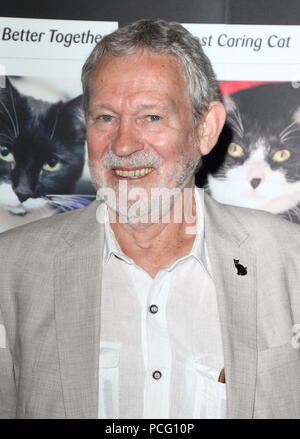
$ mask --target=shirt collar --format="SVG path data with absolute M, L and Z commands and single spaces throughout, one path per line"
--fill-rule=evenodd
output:
M 196 187 L 194 192 L 195 196 L 196 210 L 196 233 L 194 243 L 189 255 L 195 257 L 199 261 L 204 262 L 204 238 L 205 240 L 204 231 L 204 190 Z
M 111 256 L 114 255 L 119 258 L 130 264 L 132 264 L 135 262 L 123 253 L 112 229 L 109 222 L 108 208 L 104 202 L 102 205 L 103 210 L 104 226 L 105 234 L 104 257 L 104 263 L 107 264 Z
M 194 257 L 198 261 L 206 265 L 204 246 L 204 190 L 196 187 L 194 192 L 195 196 L 196 210 L 196 226 L 191 228 L 191 233 L 195 233 L 195 238 L 192 249 L 189 254 L 175 261 L 171 266 L 166 269 L 166 271 L 170 271 L 180 262 L 190 257 Z M 104 202 L 101 206 L 104 210 L 103 212 L 105 235 L 104 258 L 105 265 L 109 260 L 112 254 L 130 264 L 134 264 L 133 260 L 123 253 L 112 229 L 109 222 L 109 216 L 107 207 Z
M 206 267 L 207 266 L 205 254 L 204 230 L 204 192 L 202 188 L 195 187 L 194 196 L 195 194 L 196 214 L 196 226 L 190 228 L 190 233 L 195 234 L 195 239 L 191 250 L 189 254 L 177 260 L 170 266 L 165 271 L 172 271 L 178 263 L 180 263 L 191 257 L 195 258 L 195 259 Z

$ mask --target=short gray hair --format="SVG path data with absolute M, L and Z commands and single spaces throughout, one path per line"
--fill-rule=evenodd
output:
M 193 108 L 193 114 L 195 119 L 199 118 L 205 108 L 207 108 L 210 102 L 216 100 L 221 100 L 216 78 L 210 62 L 208 58 L 203 51 L 199 39 L 194 36 L 181 25 L 174 22 L 169 22 L 158 19 L 155 20 L 143 19 L 125 26 L 105 36 L 95 47 L 87 59 L 82 69 L 82 73 L 83 101 L 86 114 L 88 113 L 90 94 L 90 82 L 93 71 L 96 66 L 104 56 L 108 55 L 113 56 L 123 56 L 132 54 L 141 49 L 145 49 L 155 53 L 164 54 L 170 54 L 176 56 L 180 61 L 186 76 L 190 96 Z

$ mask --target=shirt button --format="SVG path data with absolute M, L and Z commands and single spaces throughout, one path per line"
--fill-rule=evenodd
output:
M 158 311 L 158 307 L 155 305 L 151 305 L 149 308 L 150 312 L 153 314 L 157 313 Z
M 160 371 L 156 370 L 157 371 L 154 371 L 152 375 L 155 380 L 159 380 L 160 379 L 162 375 Z

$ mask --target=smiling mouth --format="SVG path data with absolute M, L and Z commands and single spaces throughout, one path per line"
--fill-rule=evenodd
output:
M 154 168 L 148 167 L 150 168 L 142 168 L 131 170 L 127 170 L 115 169 L 113 170 L 115 174 L 119 177 L 126 178 L 135 179 L 143 177 L 147 175 L 152 172 Z

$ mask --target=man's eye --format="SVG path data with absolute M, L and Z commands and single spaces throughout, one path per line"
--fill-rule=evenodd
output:
M 111 122 L 113 118 L 113 116 L 109 115 L 101 115 L 97 117 L 97 119 L 102 121 L 105 122 Z
M 149 115 L 145 117 L 150 121 L 153 122 L 161 120 L 161 117 L 157 115 Z

